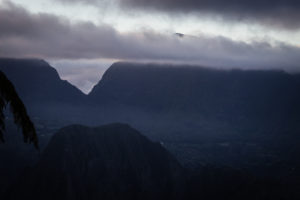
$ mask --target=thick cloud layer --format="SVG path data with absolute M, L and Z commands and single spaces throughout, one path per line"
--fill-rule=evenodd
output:
M 92 59 L 104 58 L 109 59 L 127 60 L 136 61 L 167 62 L 186 63 L 222 67 L 261 68 L 282 68 L 288 70 L 297 70 L 300 62 L 300 48 L 280 43 L 254 42 L 250 43 L 238 42 L 222 37 L 209 37 L 205 36 L 193 37 L 186 36 L 182 37 L 175 35 L 163 35 L 152 32 L 120 33 L 110 26 L 98 26 L 90 22 L 72 23 L 66 19 L 52 15 L 44 14 L 32 14 L 20 7 L 10 4 L 4 8 L 0 8 L 0 56 L 5 57 L 36 57 L 56 59 L 77 59 L 81 58 Z
M 137 9 L 150 11 L 158 11 L 176 14 L 184 14 L 188 13 L 199 14 L 207 14 L 220 16 L 225 19 L 233 21 L 238 20 L 238 21 L 243 20 L 249 22 L 254 22 L 270 26 L 274 26 L 278 28 L 299 29 L 300 27 L 300 0 L 225 0 L 153 0 L 112 0 L 116 4 L 120 4 L 122 8 Z M 56 0 L 61 2 L 70 3 L 77 2 L 98 5 L 106 0 Z
M 296 29 L 300 29 L 300 1 L 296 0 L 222 0 L 150 0 L 121 0 L 122 5 L 124 5 L 128 7 L 144 9 L 150 9 L 174 13 L 188 13 L 186 12 L 197 14 L 210 14 L 220 16 L 227 20 L 234 21 L 238 21 L 242 20 L 248 22 L 253 22 L 278 28 Z

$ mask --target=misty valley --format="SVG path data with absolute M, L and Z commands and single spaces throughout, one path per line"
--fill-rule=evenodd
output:
M 73 200 L 94 199 L 113 200 L 202 199 L 253 200 L 300 199 L 300 74 L 292 74 L 279 70 L 258 70 L 216 69 L 190 65 L 148 64 L 117 62 L 111 65 L 89 94 L 85 94 L 65 80 L 61 80 L 57 71 L 44 60 L 34 59 L 18 59 L 0 58 L 0 69 L 14 85 L 16 90 L 24 104 L 37 132 L 40 150 L 36 150 L 33 145 L 23 143 L 22 131 L 16 127 L 8 105 L 5 111 L 5 143 L 0 143 L 0 199 L 7 200 L 27 199 L 38 200 Z

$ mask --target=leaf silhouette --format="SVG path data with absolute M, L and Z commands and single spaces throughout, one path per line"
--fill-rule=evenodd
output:
M 15 124 L 22 129 L 25 144 L 26 143 L 33 143 L 36 148 L 38 149 L 38 140 L 35 128 L 27 113 L 26 109 L 22 101 L 18 95 L 15 89 L 13 84 L 10 82 L 2 71 L 0 71 L 0 141 L 2 142 L 6 141 L 4 139 L 3 133 L 5 130 L 5 119 L 4 110 L 8 104 L 10 105 L 10 109 L 13 115 Z

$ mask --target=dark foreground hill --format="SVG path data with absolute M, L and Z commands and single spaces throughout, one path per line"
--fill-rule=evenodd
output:
M 183 181 L 183 169 L 179 164 L 160 144 L 151 142 L 137 131 L 127 125 L 119 124 L 112 124 L 94 128 L 90 128 L 79 125 L 75 125 L 64 128 L 55 134 L 43 154 L 37 165 L 29 172 L 17 181 L 16 185 L 12 186 L 8 194 L 7 199 L 52 199 L 62 200 L 91 199 L 131 200 L 146 199 L 176 199 L 181 198 L 183 189 L 182 185 Z
M 63 128 L 54 135 L 44 152 L 34 166 L 20 171 L 23 163 L 17 162 L 20 166 L 13 166 L 1 169 L 2 175 L 9 171 L 11 178 L 15 170 L 14 178 L 4 180 L 4 188 L 0 191 L 1 199 L 10 200 L 28 199 L 35 200 L 83 200 L 87 199 L 94 200 L 98 199 L 105 200 L 142 200 L 205 199 L 216 200 L 220 199 L 229 200 L 250 200 L 255 199 L 290 200 L 299 199 L 299 187 L 294 183 L 284 183 L 274 178 L 258 178 L 242 170 L 236 170 L 226 167 L 200 167 L 196 170 L 191 171 L 183 168 L 159 143 L 153 143 L 130 126 L 123 124 L 110 124 L 94 128 L 78 125 L 74 125 Z M 5 157 L 3 161 L 8 161 Z

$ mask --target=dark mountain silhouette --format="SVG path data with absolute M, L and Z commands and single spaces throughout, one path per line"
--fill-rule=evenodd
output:
M 282 71 L 228 70 L 219 70 L 189 66 L 177 66 L 142 64 L 116 63 L 111 66 L 104 75 L 101 81 L 97 84 L 89 95 L 89 99 L 98 106 L 103 108 L 103 114 L 107 109 L 111 113 L 120 113 L 113 116 L 118 120 L 123 120 L 139 128 L 143 129 L 145 133 L 153 132 L 154 135 L 156 130 L 151 130 L 152 124 L 156 124 L 155 128 L 163 130 L 159 134 L 166 134 L 170 131 L 175 132 L 185 132 L 177 138 L 182 140 L 185 136 L 189 137 L 197 132 L 205 137 L 210 136 L 215 137 L 215 134 L 232 134 L 260 130 L 269 133 L 271 129 L 280 131 L 299 130 L 298 120 L 300 115 L 300 80 L 299 75 L 292 75 Z M 106 113 L 107 119 L 111 116 Z
M 34 117 L 66 120 L 76 118 L 75 109 L 79 109 L 80 105 L 84 105 L 86 102 L 86 95 L 74 86 L 64 80 L 61 80 L 56 70 L 43 60 L 33 59 L 18 59 L 0 58 L 0 69 L 4 72 L 14 85 L 18 93 L 26 106 L 30 116 Z
M 10 59 L 0 58 L 0 68 L 14 84 L 18 93 L 19 93 L 21 98 L 28 104 L 37 103 L 62 103 L 69 104 L 82 103 L 85 96 L 80 90 L 66 81 L 61 80 L 56 70 L 43 60 L 31 59 Z
M 22 198 L 31 199 L 60 199 L 64 200 L 85 199 L 152 199 L 177 199 L 181 197 L 183 179 L 183 169 L 180 165 L 160 144 L 151 142 L 137 131 L 129 126 L 124 124 L 112 124 L 93 128 L 78 125 L 74 125 L 63 128 L 55 134 L 45 150 L 40 160 L 34 169 L 18 181 L 16 185 L 12 187 L 7 199 L 18 199 Z
M 229 120 L 240 120 L 250 118 L 254 118 L 258 121 L 263 119 L 267 116 L 275 120 L 289 115 L 289 119 L 298 116 L 300 110 L 299 101 L 300 78 L 296 75 L 288 74 L 282 71 L 258 71 L 250 70 L 246 71 L 238 70 L 217 70 L 206 68 L 187 66 L 152 65 L 123 63 L 115 63 L 107 70 L 99 84 L 95 86 L 89 96 L 89 98 L 100 104 L 110 104 L 130 106 L 151 112 L 158 112 L 162 113 L 171 112 L 176 112 L 203 115 L 207 117 Z
M 147 64 L 117 63 L 113 64 L 87 97 L 67 82 L 59 79 L 58 73 L 44 61 L 38 60 L 26 60 L 2 59 L 0 69 L 5 68 L 21 94 L 27 101 L 29 113 L 33 116 L 38 116 L 44 119 L 52 119 L 69 122 L 63 124 L 77 123 L 95 126 L 101 124 L 117 122 L 128 123 L 142 132 L 152 140 L 164 142 L 166 148 L 171 151 L 186 165 L 203 163 L 215 163 L 238 167 L 250 166 L 249 159 L 252 166 L 263 165 L 267 159 L 273 161 L 268 165 L 273 166 L 274 162 L 282 162 L 286 159 L 293 160 L 299 151 L 297 140 L 300 130 L 299 120 L 300 114 L 300 75 L 271 70 L 221 70 L 192 66 L 180 66 Z M 34 99 L 40 99 L 39 103 Z
M 187 123 L 191 121 L 198 122 L 192 126 L 203 129 L 199 124 L 212 121 L 219 124 L 222 129 L 229 124 L 246 127 L 260 126 L 264 127 L 272 125 L 279 129 L 285 129 L 298 123 L 300 108 L 299 102 L 300 98 L 300 76 L 288 74 L 282 71 L 228 70 L 217 70 L 200 67 L 145 64 L 119 63 L 113 64 L 87 97 L 76 88 L 67 82 L 60 79 L 55 69 L 43 60 L 5 59 L 0 59 L 0 70 L 4 71 L 15 86 L 25 104 L 30 106 L 29 111 L 33 110 L 32 105 L 44 109 L 48 108 L 46 114 L 53 112 L 74 114 L 77 120 L 88 124 L 94 121 L 96 123 L 114 121 L 135 122 L 138 127 L 150 119 L 160 118 L 157 123 L 163 120 L 163 125 L 170 124 L 173 119 Z
M 246 168 L 259 175 L 280 176 L 288 176 L 289 169 L 299 166 L 298 155 L 300 151 L 298 142 L 300 138 L 300 125 L 299 121 L 300 115 L 300 78 L 298 74 L 289 74 L 283 71 L 265 70 L 221 70 L 190 66 L 180 66 L 145 64 L 115 63 L 107 71 L 100 82 L 94 88 L 88 97 L 98 109 L 97 114 L 92 117 L 99 121 L 110 122 L 117 121 L 129 123 L 152 139 L 163 141 L 166 148 L 172 152 L 185 166 L 192 167 L 207 163 L 215 165 L 225 165 L 237 168 Z
M 13 163 L 19 166 L 16 173 L 9 165 L 0 164 L 1 169 L 10 169 L 6 179 L 0 181 L 1 186 L 8 188 L 5 199 L 18 199 L 22 198 L 41 199 L 91 199 L 95 198 L 112 199 L 173 199 L 183 193 L 183 199 L 299 199 L 300 150 L 299 145 L 300 119 L 300 74 L 287 74 L 283 71 L 241 70 L 221 70 L 190 66 L 180 66 L 145 64 L 114 63 L 87 97 L 65 81 L 60 80 L 55 70 L 42 60 L 16 60 L 2 59 L 0 69 L 5 68 L 29 106 L 30 113 L 42 115 L 46 122 L 40 121 L 38 134 L 42 135 L 43 147 L 47 144 L 57 125 L 48 126 L 46 135 L 43 128 L 53 118 L 60 122 L 67 119 L 71 123 L 75 122 L 88 125 L 96 125 L 113 122 L 127 123 L 135 127 L 153 141 L 160 141 L 164 147 L 174 154 L 185 167 L 198 169 L 182 178 L 182 174 L 187 172 L 159 144 L 151 142 L 126 125 L 116 124 L 94 128 L 76 125 L 61 129 L 53 138 L 35 167 L 28 170 L 23 169 L 33 165 L 39 158 L 25 159 L 28 164 L 20 165 L 18 158 L 30 155 L 31 149 L 23 156 L 23 148 L 14 156 Z M 11 180 L 25 170 L 24 174 L 11 186 Z M 11 67 L 3 67 L 5 62 L 20 63 Z M 0 154 L 7 155 L 7 150 L 3 145 Z M 207 164 L 214 164 L 217 169 L 211 166 L 201 168 Z M 31 79 L 40 84 L 30 84 Z M 6 156 L 5 160 L 9 161 L 11 157 Z M 22 69 L 15 66 L 24 66 Z

